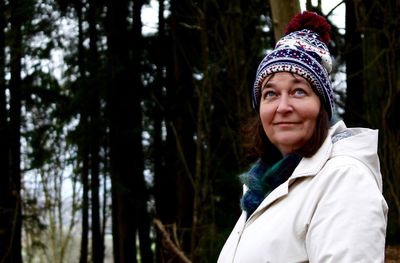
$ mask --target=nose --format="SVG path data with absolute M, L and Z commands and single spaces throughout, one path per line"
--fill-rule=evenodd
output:
M 279 113 L 284 113 L 291 112 L 293 109 L 290 103 L 290 98 L 285 94 L 280 97 L 280 98 L 278 106 L 276 111 Z

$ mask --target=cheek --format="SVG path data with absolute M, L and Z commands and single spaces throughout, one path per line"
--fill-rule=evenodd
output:
M 302 116 L 303 119 L 315 125 L 317 119 L 319 115 L 320 109 L 321 111 L 321 106 L 319 100 L 315 99 L 316 100 L 307 101 L 309 102 L 300 106 L 302 107 L 298 107 L 298 112 L 300 116 Z
M 271 122 L 274 116 L 274 112 L 275 112 L 272 106 L 270 105 L 262 105 L 260 106 L 260 110 L 259 112 L 260 118 L 263 124 L 267 124 Z
M 273 139 L 275 133 L 273 128 L 272 123 L 274 116 L 274 111 L 273 111 L 268 107 L 263 107 L 265 108 L 260 108 L 260 117 L 263 129 L 265 134 L 271 142 Z
M 314 110 L 311 110 L 308 114 L 307 116 L 309 117 L 307 118 L 312 124 L 313 125 L 315 126 L 316 123 L 319 115 L 319 109 L 318 111 Z
M 319 110 L 318 112 L 314 111 L 310 111 L 308 115 L 307 114 L 306 123 L 305 121 L 306 125 L 305 130 L 308 131 L 309 134 L 313 134 L 314 131 L 316 127 L 317 119 L 319 114 Z
M 268 130 L 271 126 L 272 120 L 273 120 L 273 116 L 272 112 L 267 109 L 260 109 L 260 114 L 259 114 L 264 131 L 267 132 Z

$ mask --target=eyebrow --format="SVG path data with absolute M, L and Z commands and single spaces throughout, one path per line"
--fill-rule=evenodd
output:
M 298 78 L 294 77 L 291 82 L 292 84 L 301 83 L 305 84 L 309 87 L 311 88 L 311 84 L 306 80 L 301 78 Z M 270 88 L 276 85 L 272 83 L 271 83 L 269 79 L 261 88 L 261 93 L 264 89 L 269 88 Z
M 261 93 L 264 89 L 269 88 L 275 86 L 269 82 L 266 82 L 268 83 L 264 83 L 266 84 L 261 87 Z
M 292 82 L 295 83 L 299 83 L 308 84 L 306 85 L 311 86 L 309 82 L 306 80 L 302 78 L 297 78 L 295 76 Z

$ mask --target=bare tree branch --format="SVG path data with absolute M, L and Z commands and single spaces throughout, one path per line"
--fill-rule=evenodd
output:
M 157 219 L 154 219 L 154 223 L 157 228 L 161 234 L 163 238 L 163 243 L 165 247 L 166 248 L 179 258 L 180 261 L 186 263 L 191 263 L 191 260 L 187 258 L 183 251 L 178 248 L 178 246 L 173 243 L 169 236 L 169 235 L 161 221 Z

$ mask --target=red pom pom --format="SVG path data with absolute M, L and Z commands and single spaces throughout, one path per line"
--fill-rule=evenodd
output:
M 286 35 L 292 32 L 299 31 L 303 29 L 307 29 L 312 31 L 316 33 L 320 36 L 321 41 L 328 45 L 330 38 L 330 33 L 331 27 L 325 18 L 321 16 L 314 12 L 305 11 L 302 13 L 300 13 L 293 17 L 287 26 L 285 32 Z

